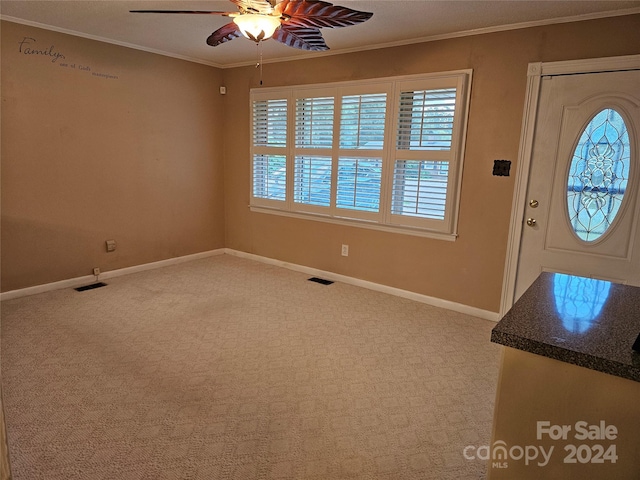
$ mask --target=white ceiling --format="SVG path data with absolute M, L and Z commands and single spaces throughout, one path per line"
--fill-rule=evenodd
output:
M 507 0 L 445 0 L 359 0 L 351 1 L 333 0 L 334 4 L 374 13 L 373 18 L 362 24 L 345 28 L 323 29 L 322 33 L 331 50 L 327 52 L 306 52 L 287 47 L 274 41 L 265 41 L 263 47 L 264 62 L 323 55 L 403 44 L 480 32 L 485 32 L 527 26 L 634 13 L 640 13 L 640 1 L 594 0 L 545 1 Z M 129 14 L 130 9 L 165 9 L 238 11 L 230 1 L 102 0 L 1 0 L 0 11 L 3 19 L 109 42 L 220 67 L 228 67 L 256 63 L 256 45 L 242 37 L 215 47 L 206 46 L 205 40 L 215 30 L 229 21 L 228 17 L 201 15 Z

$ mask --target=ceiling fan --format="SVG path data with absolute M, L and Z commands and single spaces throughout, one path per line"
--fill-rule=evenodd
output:
M 313 51 L 329 50 L 320 32 L 320 28 L 344 27 L 361 23 L 372 17 L 373 13 L 357 11 L 318 0 L 229 0 L 238 7 L 238 12 L 171 10 L 131 10 L 132 13 L 192 14 L 211 15 L 229 16 L 234 20 L 213 32 L 207 39 L 206 43 L 211 46 L 216 46 L 242 36 L 259 43 L 269 38 L 294 48 Z

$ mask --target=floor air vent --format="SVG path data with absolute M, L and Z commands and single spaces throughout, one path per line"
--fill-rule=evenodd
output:
M 90 290 L 102 287 L 107 286 L 107 284 L 103 282 L 98 282 L 92 284 L 76 288 L 75 289 L 76 291 L 81 292 L 88 290 Z
M 330 285 L 334 283 L 333 281 L 328 280 L 316 277 L 314 277 L 307 279 L 310 281 L 324 285 Z

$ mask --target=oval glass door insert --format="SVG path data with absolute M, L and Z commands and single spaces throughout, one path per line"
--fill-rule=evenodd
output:
M 623 118 L 615 109 L 609 108 L 596 113 L 581 134 L 569 168 L 567 183 L 567 198 L 568 216 L 574 233 L 585 242 L 594 242 L 607 232 L 619 211 L 627 188 L 630 170 L 630 145 L 627 127 Z

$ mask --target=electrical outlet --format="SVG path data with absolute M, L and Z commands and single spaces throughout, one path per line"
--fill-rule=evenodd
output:
M 96 267 L 94 268 L 93 269 L 93 275 L 97 277 L 98 276 L 99 276 L 101 272 L 100 269 L 101 268 Z
M 349 245 L 343 244 L 342 247 L 341 251 L 341 255 L 346 257 L 347 256 L 349 255 Z
M 107 240 L 106 243 L 106 251 L 108 252 L 112 252 L 116 250 L 116 244 L 115 240 Z

